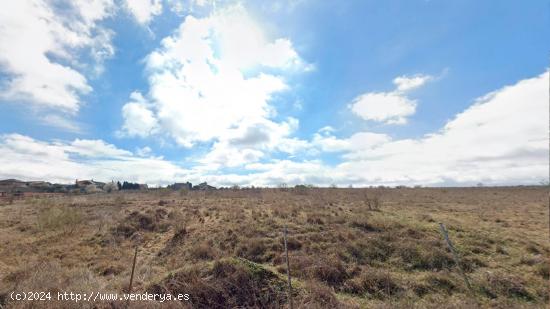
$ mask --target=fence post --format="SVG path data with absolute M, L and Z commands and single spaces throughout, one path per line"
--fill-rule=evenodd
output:
M 288 289 L 288 296 L 290 307 L 291 309 L 295 308 L 293 306 L 292 294 L 291 277 L 290 271 L 289 260 L 287 244 L 287 228 L 288 227 L 284 226 L 283 235 L 284 241 L 284 245 L 286 260 L 287 271 Z
M 446 242 L 448 247 L 452 254 L 456 265 L 465 282 L 467 287 L 472 294 L 474 292 L 473 291 L 467 276 L 461 266 L 459 258 L 450 239 L 448 235 L 448 232 L 443 223 L 439 223 L 440 229 L 443 236 Z
M 135 250 L 132 267 L 130 280 L 128 289 L 128 293 L 130 293 L 132 292 L 132 288 L 133 282 L 134 274 L 136 263 L 137 257 L 138 247 L 136 244 Z

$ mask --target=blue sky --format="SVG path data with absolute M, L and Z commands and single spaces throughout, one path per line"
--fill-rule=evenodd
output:
M 532 184 L 548 179 L 548 65 L 550 57 L 550 1 L 330 1 L 292 0 L 268 1 L 149 0 L 41 1 L 12 2 L 0 17 L 0 178 L 43 179 L 65 183 L 74 179 L 129 180 L 161 185 L 177 181 L 207 181 L 219 185 L 274 185 L 304 183 L 320 185 L 417 185 Z

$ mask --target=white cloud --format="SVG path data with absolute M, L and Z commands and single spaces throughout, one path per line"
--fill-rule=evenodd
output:
M 82 125 L 68 118 L 55 114 L 47 114 L 39 118 L 41 122 L 46 125 L 59 128 L 68 131 L 75 133 L 83 133 Z
M 91 178 L 101 180 L 124 179 L 152 184 L 166 184 L 176 181 L 207 181 L 215 185 L 233 185 L 275 186 L 281 183 L 292 185 L 300 183 L 322 185 L 336 184 L 343 186 L 418 184 L 427 185 L 471 185 L 481 182 L 488 184 L 537 184 L 548 176 L 548 92 L 549 73 L 540 75 L 497 90 L 478 99 L 474 104 L 448 122 L 441 130 L 417 139 L 392 139 L 387 135 L 368 132 L 358 132 L 347 138 L 340 139 L 332 135 L 334 131 L 327 128 L 315 135 L 310 144 L 301 146 L 318 148 L 325 152 L 339 152 L 344 162 L 329 166 L 319 159 L 293 161 L 289 159 L 277 160 L 259 160 L 265 153 L 258 153 L 250 145 L 268 145 L 272 139 L 258 137 L 252 132 L 242 129 L 235 129 L 221 142 L 241 144 L 242 148 L 232 148 L 226 145 L 214 146 L 209 164 L 218 160 L 236 160 L 235 165 L 245 164 L 241 174 L 227 174 L 220 170 L 210 169 L 208 165 L 200 164 L 190 169 L 185 169 L 161 158 L 135 156 L 129 152 L 100 140 L 84 140 L 44 142 L 16 134 L 0 135 L 0 178 L 41 179 L 70 182 L 76 178 L 80 179 Z M 296 126 L 291 119 L 286 121 L 289 130 Z
M 439 131 L 417 139 L 401 139 L 393 140 L 387 135 L 368 132 L 358 132 L 347 138 L 340 139 L 332 135 L 333 129 L 323 130 L 314 136 L 311 144 L 325 152 L 341 152 L 343 162 L 334 166 L 329 166 L 318 160 L 304 161 L 277 160 L 267 163 L 253 163 L 245 165 L 249 173 L 244 175 L 203 175 L 212 183 L 268 185 L 308 183 L 326 185 L 333 183 L 343 186 L 353 184 L 358 186 L 369 185 L 474 185 L 479 182 L 487 184 L 537 184 L 548 177 L 548 100 L 547 87 L 550 78 L 548 72 L 497 90 L 476 100 L 475 104 L 451 120 Z
M 403 124 L 407 123 L 407 117 L 415 114 L 417 101 L 407 97 L 406 93 L 421 86 L 433 78 L 427 75 L 416 75 L 411 77 L 401 76 L 394 79 L 393 82 L 396 86 L 396 90 L 389 92 L 375 92 L 365 93 L 358 96 L 348 105 L 353 113 L 366 120 L 381 122 L 388 124 Z
M 310 146 L 319 148 L 323 153 L 339 152 L 343 162 L 331 167 L 319 160 L 301 161 L 277 160 L 266 163 L 258 162 L 245 165 L 249 173 L 244 175 L 203 175 L 213 183 L 266 185 L 310 183 L 320 185 L 337 184 L 341 186 L 352 184 L 357 186 L 374 185 L 474 185 L 479 182 L 487 184 L 537 184 L 548 176 L 548 99 L 547 88 L 550 76 L 546 73 L 495 91 L 476 100 L 475 104 L 456 116 L 439 131 L 417 139 L 391 139 L 388 135 L 369 132 L 358 132 L 347 138 L 338 138 L 332 135 L 336 130 L 325 127 L 313 136 Z
M 0 99 L 6 101 L 31 103 L 39 106 L 60 109 L 66 112 L 76 112 L 81 104 L 80 96 L 92 90 L 82 72 L 86 65 L 78 62 L 82 50 L 89 50 L 91 56 L 95 61 L 92 67 L 99 68 L 103 60 L 115 53 L 110 43 L 112 33 L 108 30 L 97 24 L 110 15 L 114 7 L 111 0 L 83 1 L 68 1 L 54 5 L 49 2 L 40 0 L 32 1 L 11 1 L 5 4 L 0 12 L 0 72 L 8 77 L 2 85 Z M 61 6 L 64 6 L 63 13 L 59 12 Z M 101 69 L 90 69 L 97 73 Z
M 514 85 L 505 87 L 478 99 L 475 104 L 449 121 L 441 131 L 418 139 L 409 139 L 390 141 L 367 151 L 351 151 L 343 156 L 346 161 L 340 165 L 339 169 L 349 172 L 356 171 L 366 176 L 364 180 L 408 184 L 475 183 L 481 181 L 489 183 L 536 183 L 542 179 L 546 179 L 548 172 L 548 96 L 547 92 L 548 80 L 548 72 L 536 77 L 520 81 Z
M 125 4 L 126 8 L 133 16 L 138 23 L 144 25 L 148 25 L 154 16 L 160 15 L 162 12 L 162 0 L 125 0 Z
M 287 38 L 271 40 L 265 37 L 261 29 L 242 6 L 238 5 L 220 10 L 205 18 L 187 17 L 174 34 L 162 40 L 162 46 L 147 56 L 147 70 L 149 82 L 148 104 L 140 103 L 145 99 L 131 101 L 123 107 L 124 124 L 122 129 L 127 135 L 144 137 L 153 134 L 170 135 L 179 145 L 190 147 L 200 143 L 214 143 L 210 153 L 200 160 L 203 164 L 213 166 L 234 166 L 259 160 L 266 152 L 275 151 L 293 152 L 305 142 L 289 137 L 298 124 L 298 120 L 275 121 L 276 111 L 269 103 L 274 94 L 288 89 L 283 77 L 272 70 L 282 73 L 306 67 Z M 264 72 L 266 67 L 270 67 L 269 73 Z M 258 74 L 250 74 L 251 69 Z
M 225 143 L 221 142 L 216 142 L 213 146 L 210 152 L 198 161 L 204 164 L 201 168 L 207 170 L 215 170 L 221 167 L 236 167 L 249 162 L 256 162 L 264 156 L 265 153 L 252 147 L 232 147 Z
M 146 157 L 151 155 L 152 153 L 152 149 L 150 147 L 146 146 L 145 147 L 139 148 L 136 149 L 136 154 L 141 157 Z
M 120 136 L 135 136 L 144 137 L 148 136 L 156 131 L 158 126 L 157 120 L 152 112 L 149 108 L 147 103 L 143 97 L 139 92 L 133 92 L 130 97 L 132 100 L 124 105 L 122 109 L 122 115 L 124 120 L 124 124 L 122 129 L 119 133 Z
M 175 13 L 181 15 L 185 13 L 189 13 L 193 12 L 196 8 L 201 9 L 206 7 L 208 8 L 215 7 L 216 0 L 165 0 L 170 10 Z
M 350 106 L 352 112 L 364 119 L 380 122 L 384 122 L 387 124 L 405 124 L 407 121 L 407 117 L 415 113 L 417 102 L 406 97 L 398 93 L 392 92 L 382 93 L 367 93 L 359 96 L 354 99 Z
M 339 171 L 332 168 L 328 167 L 318 160 L 302 161 L 298 162 L 289 160 L 276 160 L 269 163 L 257 163 L 249 164 L 245 167 L 250 171 L 256 172 L 238 177 L 234 175 L 227 175 L 221 176 L 219 181 L 228 184 L 233 181 L 242 184 L 247 184 L 251 183 L 260 186 L 275 186 L 284 183 L 289 185 L 302 184 L 314 184 L 327 186 L 337 180 L 343 178 Z
M 427 82 L 434 78 L 428 75 L 415 75 L 413 76 L 402 76 L 396 77 L 393 81 L 393 82 L 397 87 L 397 91 L 403 92 L 415 89 L 422 86 L 423 85 Z
M 369 150 L 388 142 L 392 139 L 388 136 L 389 135 L 369 132 L 359 132 L 354 134 L 350 137 L 345 139 L 339 139 L 329 134 L 322 135 L 320 134 L 315 134 L 311 144 L 319 147 L 322 150 L 326 152 L 343 152 L 341 151 L 352 152 L 359 151 L 361 152 Z
M 332 126 L 325 126 L 323 127 L 322 128 L 318 130 L 318 133 L 326 135 L 329 134 L 336 131 L 335 130 Z
M 289 137 L 296 129 L 298 125 L 297 119 L 290 118 L 285 121 L 280 123 L 276 123 L 268 120 L 247 124 L 242 123 L 239 127 L 225 131 L 214 144 L 210 152 L 196 161 L 203 164 L 203 169 L 213 170 L 222 167 L 234 167 L 241 166 L 248 163 L 256 162 L 264 158 L 274 151 L 280 152 L 291 155 L 303 150 L 307 149 L 311 146 L 307 141 Z
M 115 146 L 107 143 L 101 140 L 87 140 L 77 139 L 68 145 L 63 145 L 64 152 L 77 154 L 81 156 L 92 157 L 108 157 L 110 158 L 115 157 L 126 156 L 131 155 L 131 152 L 119 149 Z
M 0 179 L 9 178 L 14 178 L 26 180 L 46 180 L 56 182 L 70 183 L 77 179 L 92 179 L 101 181 L 120 180 L 126 180 L 152 184 L 167 184 L 179 180 L 189 179 L 189 172 L 174 164 L 163 159 L 150 157 L 145 158 L 135 157 L 128 151 L 117 148 L 113 145 L 100 140 L 76 140 L 72 142 L 50 142 L 38 141 L 27 136 L 16 134 L 0 135 Z

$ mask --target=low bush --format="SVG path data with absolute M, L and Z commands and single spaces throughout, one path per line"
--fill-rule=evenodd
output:
M 364 295 L 373 298 L 384 298 L 392 296 L 395 296 L 404 290 L 397 282 L 395 278 L 390 273 L 380 270 L 374 269 L 369 267 L 362 271 L 359 276 L 345 282 L 343 288 L 344 292 L 359 295 Z
M 196 244 L 190 248 L 188 252 L 191 256 L 193 258 L 197 260 L 211 260 L 215 258 L 216 254 L 215 250 L 209 245 L 206 243 L 199 243 L 201 244 Z
M 341 303 L 337 299 L 335 295 L 333 290 L 323 285 L 313 281 L 307 281 L 304 288 L 306 293 L 298 299 L 298 307 L 301 308 L 317 309 L 328 308 L 341 308 Z
M 448 268 L 454 266 L 454 261 L 451 254 L 438 247 L 428 247 L 413 243 L 401 243 L 396 246 L 395 253 L 405 263 L 405 267 L 409 269 L 428 270 L 439 270 Z
M 216 261 L 211 267 L 199 268 L 195 267 L 182 270 L 147 288 L 147 292 L 154 293 L 189 294 L 191 306 L 195 308 L 281 308 L 286 301 L 285 281 L 260 265 L 246 260 L 234 259 Z
M 83 216 L 80 210 L 76 209 L 78 208 L 63 206 L 65 207 L 52 207 L 45 209 L 38 214 L 37 222 L 39 230 L 45 230 L 49 229 L 53 230 L 62 229 L 66 233 L 72 234 L 76 228 L 83 220 Z
M 240 245 L 236 249 L 235 253 L 238 257 L 242 257 L 249 260 L 256 262 L 265 262 L 267 259 L 265 255 L 266 251 L 267 251 L 267 247 L 264 240 L 257 238 L 250 239 L 246 239 L 242 240 Z
M 170 225 L 167 221 L 168 213 L 163 208 L 158 208 L 158 209 L 145 212 L 133 211 L 121 222 L 112 229 L 112 233 L 116 236 L 119 236 L 125 238 L 129 238 L 137 232 L 141 231 L 154 232 L 163 232 L 167 231 Z
M 484 283 L 482 287 L 482 291 L 487 295 L 492 298 L 496 298 L 500 296 L 504 296 L 510 298 L 517 298 L 530 301 L 534 300 L 534 296 L 526 289 L 524 280 L 517 276 L 507 274 L 500 272 L 496 272 L 492 273 L 487 273 Z

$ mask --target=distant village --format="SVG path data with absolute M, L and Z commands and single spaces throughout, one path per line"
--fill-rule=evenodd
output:
M 107 182 L 108 183 L 91 180 L 75 180 L 74 184 L 60 184 L 43 181 L 24 181 L 13 179 L 7 179 L 5 180 L 0 180 L 0 198 L 4 199 L 9 198 L 20 198 L 37 196 L 53 196 L 61 194 L 80 194 L 107 193 L 124 190 L 149 190 L 147 184 L 134 183 L 125 181 Z M 205 182 L 195 185 L 189 182 L 177 183 L 167 186 L 168 189 L 177 190 L 214 190 L 218 188 L 209 185 Z

